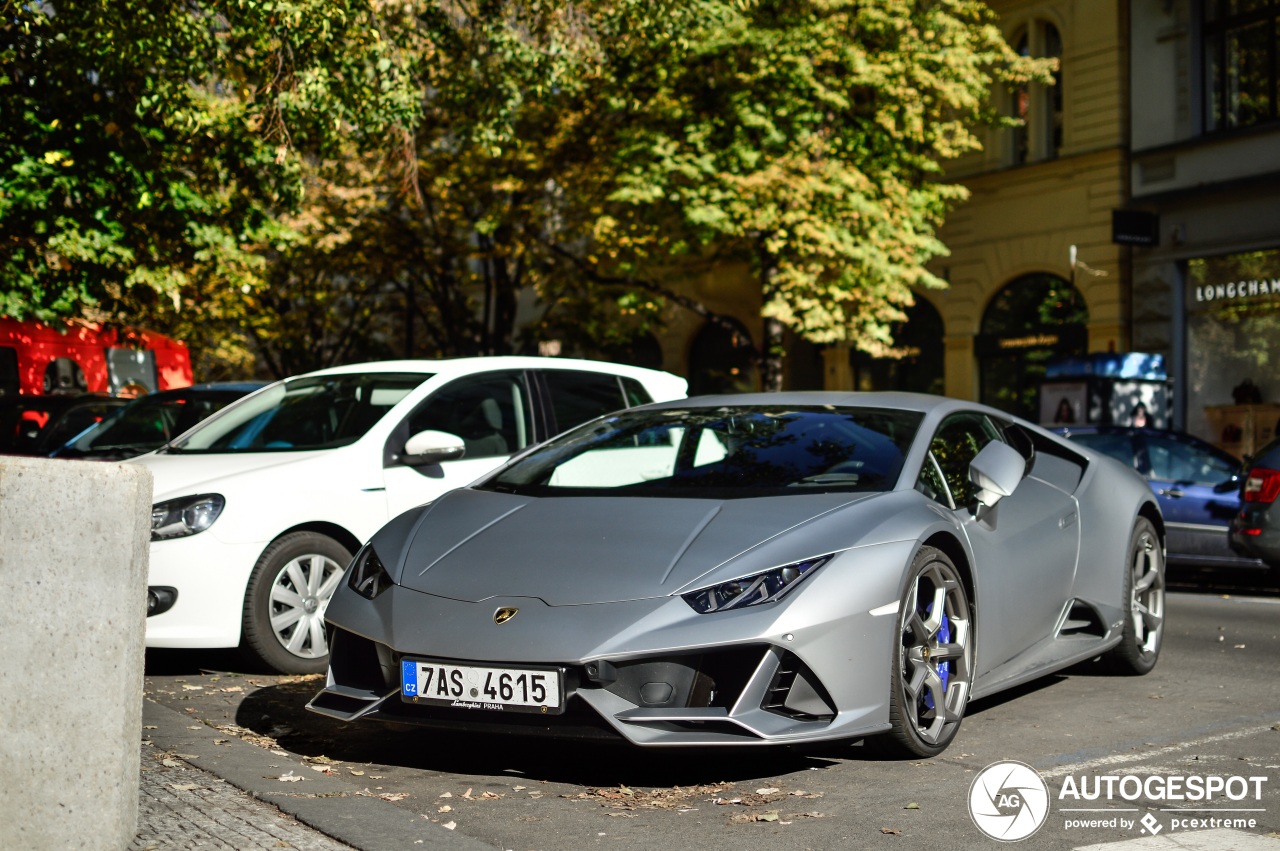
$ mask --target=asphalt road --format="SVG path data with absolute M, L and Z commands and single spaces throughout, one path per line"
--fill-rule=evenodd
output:
M 1038 770 L 1050 798 L 1044 826 L 1020 847 L 1064 849 L 1197 828 L 1233 826 L 1252 834 L 1280 836 L 1280 595 L 1262 574 L 1171 568 L 1165 646 L 1157 669 L 1142 679 L 1104 676 L 1086 666 L 971 705 L 958 739 L 940 759 L 895 762 L 872 759 L 856 742 L 819 748 L 649 752 L 621 746 L 455 735 L 366 724 L 345 725 L 304 711 L 320 680 L 242 673 L 234 652 L 148 651 L 147 696 L 233 736 L 301 757 L 334 777 L 465 835 L 502 849 L 695 848 L 699 849 L 988 848 L 999 845 L 978 831 L 967 803 L 973 781 L 991 764 L 1012 759 Z M 1183 791 L 1223 785 L 1206 801 Z M 1101 785 L 1104 794 L 1094 801 L 1086 797 Z

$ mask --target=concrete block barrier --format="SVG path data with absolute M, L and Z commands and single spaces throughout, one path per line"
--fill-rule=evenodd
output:
M 137 465 L 0 457 L 0 762 L 7 778 L 0 785 L 0 849 L 125 849 L 136 832 L 144 662 L 145 605 L 152 484 L 150 471 Z

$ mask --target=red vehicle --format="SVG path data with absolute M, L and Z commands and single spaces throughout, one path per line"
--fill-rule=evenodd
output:
M 133 397 L 161 390 L 184 388 L 193 384 L 188 347 L 159 333 L 71 320 L 58 329 L 38 322 L 0 318 L 0 454 L 44 454 L 126 401 L 115 397 Z
M 22 322 L 0 317 L 0 399 L 22 396 L 96 392 L 118 395 L 134 395 L 189 386 L 193 383 L 189 352 L 185 345 L 161 334 L 124 327 L 79 321 L 68 321 L 61 329 L 33 321 Z

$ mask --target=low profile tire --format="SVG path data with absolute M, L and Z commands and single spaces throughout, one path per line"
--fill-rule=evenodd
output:
M 1104 655 L 1103 661 L 1110 672 L 1123 675 L 1144 675 L 1153 669 L 1159 656 L 1163 636 L 1165 607 L 1165 562 L 1163 546 L 1153 524 L 1145 518 L 1139 518 L 1131 535 L 1124 578 L 1124 617 L 1123 636 L 1120 644 Z
M 245 598 L 241 648 L 266 666 L 281 673 L 298 674 L 324 672 L 328 661 L 328 649 L 323 616 L 352 555 L 345 547 L 327 536 L 310 532 L 295 532 L 276 539 L 262 554 L 251 576 Z
M 973 612 L 961 576 L 952 561 L 939 550 L 925 546 L 914 559 L 899 610 L 890 682 L 890 732 L 867 742 L 883 755 L 905 757 L 933 757 L 945 750 L 959 730 L 971 690 L 974 664 Z

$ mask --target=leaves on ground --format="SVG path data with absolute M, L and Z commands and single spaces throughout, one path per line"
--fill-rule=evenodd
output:
M 686 809 L 691 801 L 716 795 L 729 788 L 724 784 L 663 788 L 646 791 L 623 786 L 604 788 L 589 787 L 578 793 L 559 795 L 562 799 L 594 801 L 605 807 L 625 810 L 648 809 Z

